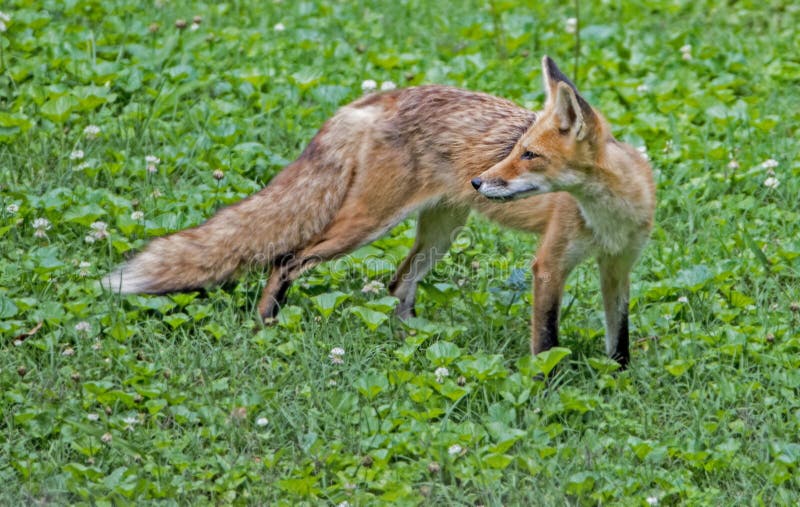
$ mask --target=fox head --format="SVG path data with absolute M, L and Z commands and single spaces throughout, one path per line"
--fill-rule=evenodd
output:
M 510 200 L 549 192 L 574 190 L 586 179 L 593 167 L 604 128 L 602 119 L 578 92 L 575 86 L 559 69 L 553 60 L 546 56 L 542 60 L 544 85 L 547 97 L 545 105 L 535 122 L 519 140 L 507 157 L 471 181 L 473 187 L 486 197 L 496 200 Z

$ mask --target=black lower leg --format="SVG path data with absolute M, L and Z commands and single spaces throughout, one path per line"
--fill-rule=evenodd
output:
M 540 330 L 539 348 L 536 352 L 542 352 L 558 346 L 558 329 L 560 308 L 558 304 L 554 304 L 546 311 L 543 326 Z
M 630 359 L 629 342 L 629 330 L 628 313 L 626 309 L 621 316 L 618 328 L 615 332 L 617 333 L 616 340 L 616 348 L 610 356 L 621 365 L 622 369 L 625 369 L 629 363 Z
M 277 317 L 281 307 L 286 303 L 288 290 L 291 285 L 291 281 L 287 280 L 283 280 L 277 291 L 273 296 L 274 301 L 270 304 L 267 307 L 262 315 L 262 319 L 271 319 Z

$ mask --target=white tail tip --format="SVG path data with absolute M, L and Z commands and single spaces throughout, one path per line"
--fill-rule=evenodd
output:
M 124 265 L 101 279 L 100 284 L 105 290 L 120 294 L 133 294 L 146 292 L 151 285 L 151 281 L 141 274 L 132 269 L 128 266 Z

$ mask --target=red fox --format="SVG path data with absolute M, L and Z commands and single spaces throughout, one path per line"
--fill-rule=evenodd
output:
M 198 289 L 227 280 L 247 265 L 263 265 L 272 268 L 258 308 L 265 322 L 275 317 L 291 283 L 306 269 L 347 253 L 380 237 L 413 211 L 419 210 L 417 238 L 407 258 L 401 263 L 389 287 L 398 300 L 397 313 L 401 318 L 413 315 L 417 284 L 445 253 L 472 208 L 504 225 L 543 235 L 533 264 L 534 290 L 531 349 L 534 355 L 557 345 L 560 304 L 566 277 L 579 262 L 592 255 L 598 261 L 606 320 L 606 352 L 624 367 L 629 361 L 628 318 L 629 274 L 651 232 L 655 205 L 654 181 L 648 161 L 635 149 L 614 139 L 604 118 L 590 106 L 549 57 L 542 60 L 546 104 L 538 114 L 498 97 L 445 86 L 422 86 L 367 95 L 342 108 L 325 123 L 296 161 L 292 162 L 261 191 L 221 211 L 201 225 L 153 240 L 142 252 L 103 279 L 102 286 L 119 293 L 161 293 Z

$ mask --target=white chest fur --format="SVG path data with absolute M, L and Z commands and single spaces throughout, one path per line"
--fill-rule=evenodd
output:
M 616 195 L 607 189 L 601 187 L 590 189 L 577 198 L 580 210 L 587 227 L 591 232 L 595 246 L 602 254 L 611 255 L 617 255 L 627 249 L 638 248 L 643 241 L 642 234 L 643 229 L 638 219 L 636 207 L 620 196 Z

